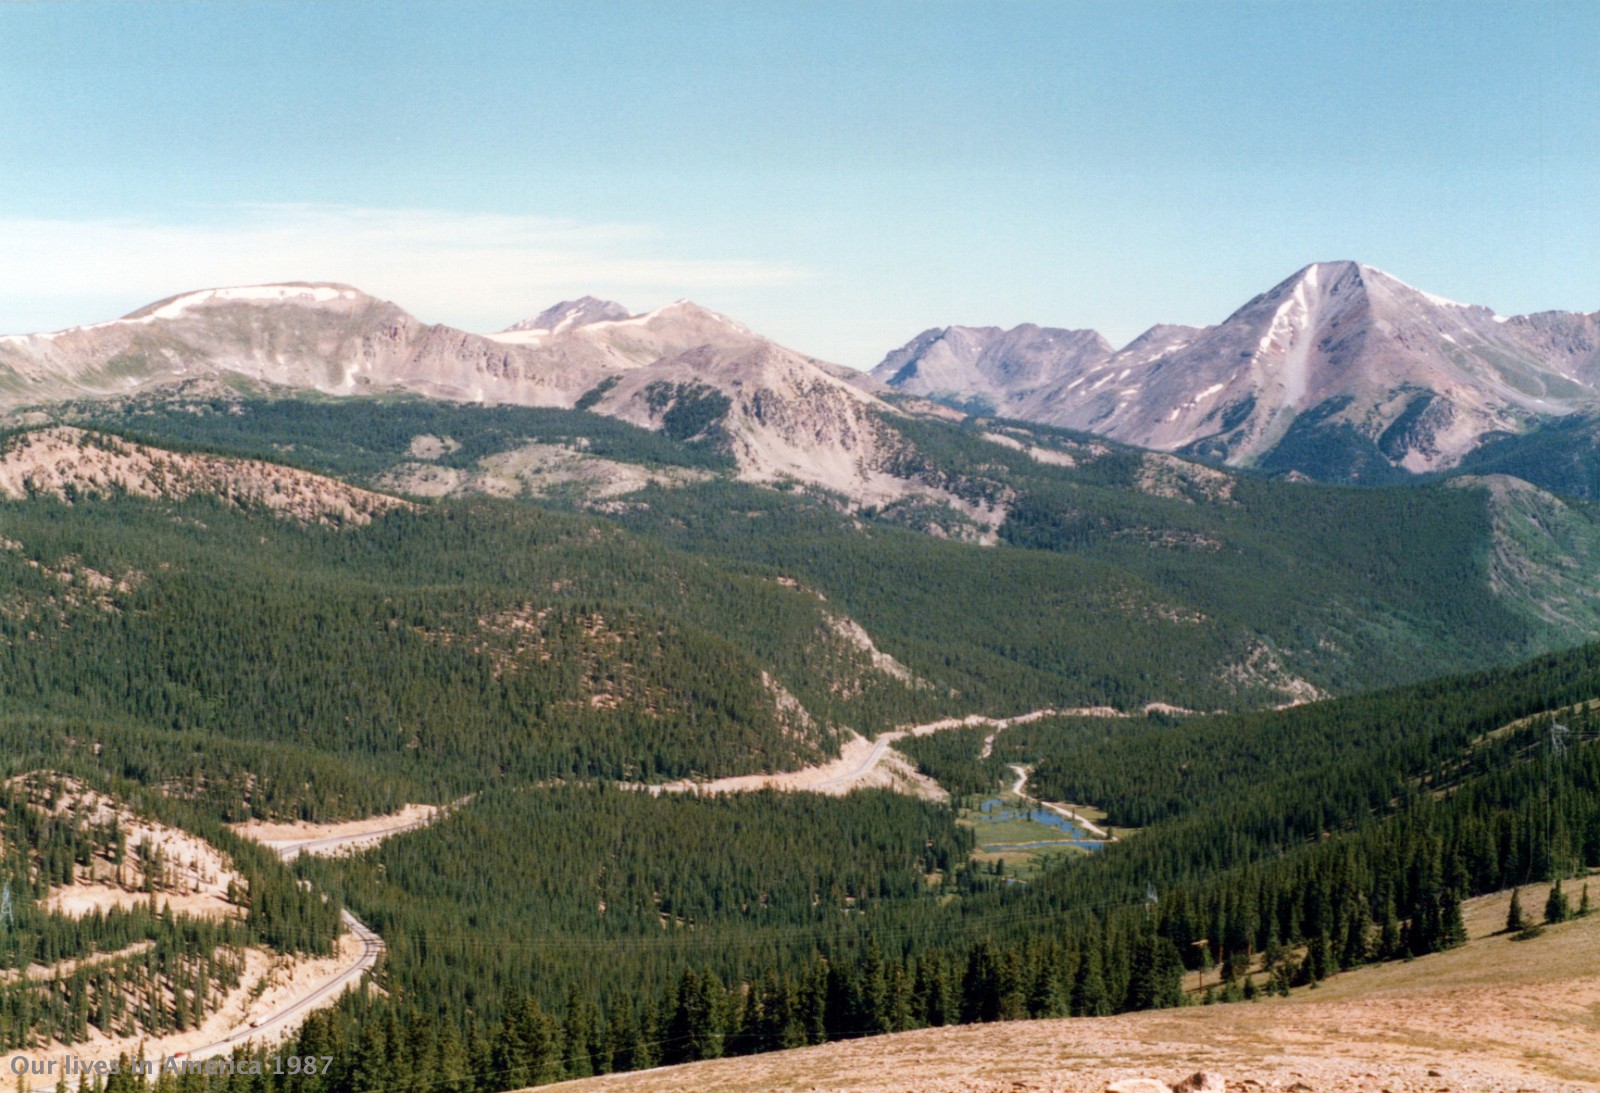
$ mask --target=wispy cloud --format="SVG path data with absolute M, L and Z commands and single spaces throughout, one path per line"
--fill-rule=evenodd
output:
M 592 292 L 621 296 L 630 306 L 651 306 L 680 296 L 795 283 L 806 276 L 799 268 L 764 262 L 698 258 L 681 242 L 643 225 L 581 222 L 539 217 L 463 213 L 433 209 L 382 209 L 327 205 L 241 204 L 200 221 L 27 219 L 0 218 L 0 329 L 15 331 L 73 324 L 111 317 L 91 310 L 115 302 L 125 310 L 168 295 L 197 288 L 289 280 L 342 281 L 397 302 L 427 319 L 482 329 L 501 327 L 565 294 Z

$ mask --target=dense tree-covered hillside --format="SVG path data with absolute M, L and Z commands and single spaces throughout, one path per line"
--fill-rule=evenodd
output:
M 420 450 L 436 466 L 466 471 L 532 440 L 630 465 L 696 472 L 614 498 L 448 497 L 330 526 L 305 526 L 262 505 L 74 493 L 0 503 L 0 720 L 6 777 L 43 767 L 136 795 L 250 863 L 263 886 L 243 919 L 210 932 L 142 912 L 74 927 L 28 912 L 29 950 L 62 957 L 153 943 L 92 973 L 143 982 L 154 966 L 180 989 L 147 1027 L 181 1027 L 229 970 L 196 958 L 248 942 L 325 949 L 345 903 L 387 939 L 380 993 L 354 995 L 305 1024 L 294 1050 L 338 1060 L 303 1093 L 355 1093 L 403 1087 L 482 1093 L 568 1076 L 961 1021 L 1106 1012 L 1180 1003 L 1182 970 L 1222 962 L 1228 999 L 1458 942 L 1460 901 L 1475 892 L 1600 866 L 1600 746 L 1589 714 L 1565 712 L 1559 753 L 1543 711 L 1600 697 L 1600 646 L 1505 663 L 1582 631 L 1580 614 L 1534 611 L 1536 550 L 1515 551 L 1486 489 L 1341 490 L 1257 479 L 1014 423 L 903 421 L 905 473 L 965 502 L 967 516 L 905 504 L 865 510 L 813 491 L 736 482 L 714 444 L 687 442 L 572 411 L 224 398 L 210 407 L 135 401 L 102 417 L 152 439 L 281 459 L 371 484 Z M 651 795 L 637 783 L 795 768 L 834 754 L 845 735 L 957 715 L 1111 706 L 1124 717 L 1048 717 L 1004 729 L 960 728 L 902 742 L 905 753 L 957 795 L 990 791 L 1015 763 L 1040 797 L 1094 804 L 1138 834 L 1019 879 L 972 862 L 973 838 L 950 807 L 871 790 L 844 797 Z M 282 866 L 220 827 L 240 817 L 330 819 L 465 797 L 448 818 L 354 858 Z M 37 894 L 64 862 L 114 853 L 110 831 L 72 826 L 6 829 L 7 866 Z M 84 999 L 102 996 L 92 975 L 76 995 L 0 987 L 0 1033 L 85 1034 Z M 929 535 L 929 528 L 971 535 L 998 505 L 1006 512 L 987 545 Z M 1282 711 L 1269 706 L 1321 692 L 1347 696 Z M 0 798 L 8 824 L 30 822 Z
M 0 611 L 0 714 L 28 715 L 28 737 L 90 718 L 150 756 L 162 778 L 181 778 L 192 766 L 169 742 L 208 751 L 218 739 L 287 772 L 332 754 L 432 798 L 476 788 L 486 779 L 530 780 L 569 775 L 642 778 L 789 768 L 830 750 L 836 723 L 871 727 L 946 709 L 952 699 L 880 671 L 830 607 L 809 593 L 653 546 L 595 520 L 484 500 L 401 513 L 349 532 L 310 528 L 197 500 L 169 505 L 129 500 L 71 506 L 42 501 L 6 506 L 5 590 Z M 337 781 L 295 800 L 278 784 L 261 786 L 249 803 L 236 783 L 231 808 L 347 814 L 377 803 L 370 792 L 339 802 Z M 212 765 L 198 791 L 219 803 L 244 763 Z
M 242 397 L 154 397 L 55 412 L 159 440 L 273 458 L 371 483 L 398 465 L 414 465 L 417 438 L 448 439 L 427 460 L 435 469 L 464 472 L 531 442 L 637 466 L 715 472 L 711 479 L 593 504 L 637 533 L 697 556 L 779 570 L 830 596 L 935 684 L 1018 705 L 1055 691 L 1067 705 L 1169 702 L 1207 709 L 1281 703 L 1313 692 L 1339 693 L 1499 663 L 1593 636 L 1589 615 L 1553 615 L 1537 603 L 1540 571 L 1563 566 L 1562 550 L 1498 540 L 1489 501 L 1477 491 L 1432 487 L 1350 489 L 1276 481 L 1139 451 L 1048 427 L 992 420 L 890 419 L 906 445 L 896 472 L 1003 515 L 998 550 L 942 541 L 896 528 L 978 535 L 969 516 L 913 499 L 852 514 L 807 489 L 773 490 L 734 483 L 714 440 L 686 442 L 581 411 L 467 406 L 407 398 L 380 401 Z M 1544 528 L 1558 548 L 1572 536 L 1600 539 L 1600 514 L 1576 507 L 1560 514 L 1572 528 Z M 1509 563 L 1528 579 L 1506 582 L 1493 559 L 1510 551 Z
M 593 786 L 485 796 L 441 826 L 397 839 L 366 859 L 308 865 L 309 875 L 408 942 L 391 957 L 388 1000 L 352 999 L 305 1029 L 299 1046 L 340 1060 L 323 1088 L 344 1091 L 427 1072 L 477 1090 L 960 1021 L 1112 1012 L 1185 1002 L 1179 975 L 1213 960 L 1222 966 L 1221 1001 L 1312 982 L 1362 963 L 1424 954 L 1461 943 L 1460 901 L 1478 893 L 1600 866 L 1600 722 L 1587 712 L 1562 712 L 1564 749 L 1552 754 L 1546 700 L 1600 691 L 1600 650 L 1591 648 L 1510 671 L 1450 680 L 1347 702 L 1260 715 L 1256 729 L 1200 736 L 1219 786 L 1097 855 L 1064 861 L 1022 886 L 960 865 L 962 841 L 940 809 L 862 792 L 847 798 L 656 799 Z M 1017 757 L 1034 760 L 1083 727 L 1041 721 L 1008 744 Z M 1116 793 L 1145 794 L 1146 773 L 1112 760 L 1101 777 Z M 522 881 L 519 900 L 504 899 L 506 879 L 477 873 L 477 862 L 507 863 Z M 1375 763 L 1366 744 L 1386 732 L 1395 744 Z

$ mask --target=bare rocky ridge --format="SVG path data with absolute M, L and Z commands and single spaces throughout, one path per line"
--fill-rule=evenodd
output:
M 881 419 L 903 412 L 885 403 L 851 372 L 778 346 L 726 317 L 684 300 L 626 318 L 620 305 L 591 298 L 565 302 L 505 331 L 485 336 L 423 323 L 396 306 L 344 285 L 300 283 L 197 291 L 158 302 L 118 320 L 54 333 L 0 337 L 0 409 L 73 398 L 114 396 L 206 380 L 245 380 L 345 396 L 401 391 L 457 401 L 586 408 L 686 439 L 712 439 L 732 452 L 742 479 L 767 483 L 789 480 L 822 487 L 856 504 L 880 505 L 912 496 L 958 507 L 979 529 L 993 529 L 1001 515 L 963 505 L 939 487 L 897 471 L 908 446 Z M 421 492 L 451 492 L 447 474 L 416 475 Z
M 988 401 L 1003 415 L 1099 433 L 1141 447 L 1204 454 L 1234 464 L 1303 471 L 1317 477 L 1369 477 L 1380 471 L 1426 472 L 1450 468 L 1491 434 L 1520 431 L 1545 420 L 1600 403 L 1600 314 L 1545 313 L 1513 317 L 1436 297 L 1372 267 L 1348 261 L 1310 264 L 1211 328 L 1156 326 L 1118 352 L 1066 354 L 1027 332 L 1077 335 L 1089 346 L 1088 333 L 958 328 L 924 334 L 888 356 L 873 374 L 895 387 L 947 399 Z
M 476 468 L 464 469 L 422 461 L 402 463 L 379 476 L 375 484 L 384 489 L 419 497 L 439 497 L 474 494 L 508 497 L 524 494 L 531 497 L 570 499 L 591 510 L 612 511 L 627 503 L 617 499 L 651 486 L 673 488 L 712 479 L 711 472 L 683 467 L 648 467 L 632 463 L 625 463 L 589 454 L 579 443 L 570 446 L 534 443 L 481 458 Z M 437 456 L 424 454 L 420 458 L 430 460 Z M 414 440 L 412 454 L 419 454 Z
M 1004 514 L 977 509 L 936 486 L 919 483 L 895 472 L 895 465 L 910 446 L 882 420 L 891 408 L 847 379 L 807 358 L 763 339 L 754 339 L 734 350 L 702 345 L 621 378 L 596 404 L 595 410 L 647 428 L 673 430 L 673 416 L 699 404 L 705 406 L 706 428 L 688 434 L 697 437 L 715 429 L 738 464 L 740 478 L 772 484 L 786 479 L 818 484 L 865 504 L 885 504 L 917 493 L 960 510 L 988 529 L 996 526 Z
M 1026 323 L 1009 330 L 955 326 L 925 331 L 905 346 L 890 353 L 871 373 L 874 378 L 906 393 L 982 406 L 989 411 L 1014 416 L 1041 389 L 1053 384 L 1063 374 L 1079 372 L 1112 356 L 1115 348 L 1095 331 L 1042 328 Z
M 22 433 L 0 442 L 0 499 L 19 500 L 42 496 L 69 502 L 80 497 L 109 497 L 121 494 L 153 499 L 182 500 L 195 495 L 208 495 L 240 508 L 259 508 L 302 523 L 336 526 L 365 525 L 375 517 L 408 504 L 396 498 L 355 487 L 316 474 L 259 461 L 163 450 L 66 425 Z

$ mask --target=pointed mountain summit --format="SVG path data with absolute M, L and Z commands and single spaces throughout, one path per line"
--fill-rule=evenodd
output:
M 1594 369 L 1578 352 L 1554 352 L 1530 342 L 1527 323 L 1501 318 L 1487 307 L 1462 304 L 1425 292 L 1375 268 L 1349 261 L 1309 265 L 1180 346 L 1140 361 L 1118 353 L 1104 367 L 1116 377 L 1090 376 L 1084 397 L 1066 401 L 1056 420 L 1150 447 L 1196 452 L 1229 461 L 1326 477 L 1379 478 L 1395 471 L 1423 472 L 1452 467 L 1488 433 L 1520 430 L 1542 416 L 1565 413 L 1596 397 Z M 1571 316 L 1565 326 L 1581 329 L 1585 317 Z
M 508 327 L 506 331 L 534 331 L 556 333 L 595 322 L 623 320 L 631 317 L 628 309 L 619 303 L 586 295 L 576 300 L 563 301 L 546 309 L 533 318 L 523 320 Z
M 1596 316 L 1553 312 L 1507 319 L 1486 307 L 1458 303 L 1416 288 L 1375 267 L 1344 261 L 1313 263 L 1249 301 L 1215 327 L 1157 326 L 1115 353 L 1087 354 L 1043 382 L 1019 349 L 997 345 L 995 353 L 1012 355 L 938 394 L 944 401 L 985 400 L 999 413 L 1101 434 L 1143 447 L 1205 455 L 1234 464 L 1305 473 L 1317 478 L 1370 480 L 1452 467 L 1490 435 L 1522 431 L 1539 422 L 1600 402 L 1600 330 Z M 910 390 L 916 373 L 885 374 L 891 361 L 937 357 L 937 340 L 924 335 L 886 360 L 876 373 L 894 386 Z M 1015 384 L 995 381 L 1010 374 L 1029 377 Z

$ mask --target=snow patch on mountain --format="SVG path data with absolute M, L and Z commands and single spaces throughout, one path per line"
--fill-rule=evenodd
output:
M 541 334 L 557 334 L 590 323 L 628 318 L 630 313 L 622 304 L 589 296 L 584 296 L 576 300 L 562 301 L 546 309 L 535 317 L 518 322 L 500 333 L 505 334 L 525 332 Z
M 1007 345 L 1007 359 L 988 361 L 981 376 L 946 369 L 941 331 L 926 332 L 886 358 L 877 373 L 893 387 L 921 390 L 935 365 L 941 378 L 938 397 L 957 407 L 978 400 L 1007 416 L 1093 432 L 1143 447 L 1204 455 L 1231 463 L 1333 478 L 1441 470 L 1453 466 L 1491 434 L 1518 431 L 1578 409 L 1600 408 L 1600 314 L 1549 313 L 1511 317 L 1428 293 L 1376 268 L 1352 262 L 1324 262 L 1305 267 L 1210 328 L 1154 327 L 1119 351 L 1039 368 L 1020 345 Z M 1026 383 L 1006 379 L 1026 374 Z

